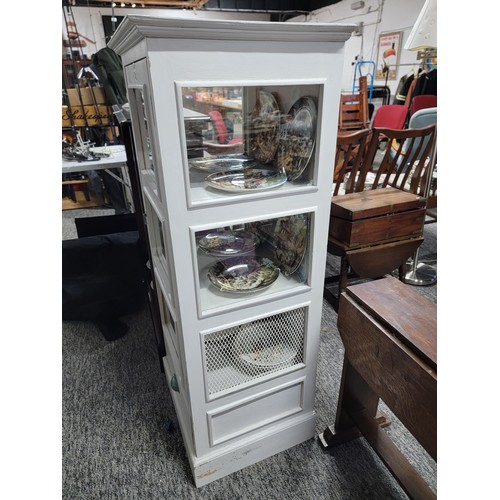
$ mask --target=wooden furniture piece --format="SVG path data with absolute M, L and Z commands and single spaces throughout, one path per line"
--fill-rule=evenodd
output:
M 86 201 L 91 201 L 88 183 L 88 179 L 78 178 L 73 178 L 67 177 L 63 177 L 62 184 L 63 189 L 63 193 L 66 192 L 71 200 L 75 203 L 77 202 L 76 195 L 76 190 L 83 190 Z
M 161 330 L 165 346 L 163 366 L 196 486 L 201 486 L 314 437 L 316 417 L 314 409 L 317 356 L 320 337 L 323 284 L 338 114 L 332 114 L 340 95 L 344 45 L 354 27 L 328 24 L 256 22 L 159 17 L 132 15 L 123 20 L 108 45 L 123 58 L 153 277 L 151 286 L 158 299 Z M 189 159 L 184 108 L 190 102 L 182 97 L 213 86 L 227 92 L 236 82 L 241 89 L 243 152 L 270 168 L 264 174 L 247 163 L 220 178 L 220 165 Z M 290 118 L 297 123 L 306 155 L 287 156 L 290 179 L 274 166 L 290 148 L 278 149 L 280 138 L 281 118 L 297 104 L 301 111 Z M 222 155 L 216 160 L 233 166 L 239 159 Z
M 437 150 L 435 134 L 433 138 L 429 136 L 420 140 L 424 143 L 420 146 L 425 147 L 425 141 L 432 142 L 433 144 L 429 153 L 429 165 L 426 167 L 428 172 L 426 176 L 425 185 L 423 194 L 426 199 L 426 216 L 425 224 L 432 222 L 437 222 L 437 175 L 436 166 Z M 432 284 L 437 281 L 437 260 L 434 264 L 419 262 L 419 248 L 413 256 L 404 279 L 405 283 L 417 286 L 424 286 Z M 409 122 L 410 128 L 419 128 L 437 124 L 437 107 L 420 109 L 412 115 Z
M 359 174 L 366 165 L 371 165 L 372 161 L 367 155 L 368 146 L 370 142 L 371 133 L 370 129 L 361 129 L 363 130 L 339 133 L 337 137 L 332 196 L 340 195 L 363 190 L 363 186 L 358 182 L 360 178 Z
M 388 422 L 376 416 L 379 399 L 383 401 L 429 454 L 433 459 L 437 460 L 437 321 L 436 305 L 394 278 L 390 277 L 348 287 L 341 297 L 338 321 L 338 328 L 345 348 L 344 363 L 335 423 L 333 428 L 329 426 L 319 437 L 320 445 L 331 452 L 340 444 L 360 436 L 364 437 L 379 456 L 409 496 L 414 499 L 425 499 L 436 498 L 435 494 L 381 427 Z
M 374 279 L 381 277 L 399 268 L 400 279 L 404 278 L 406 261 L 423 242 L 423 226 L 425 215 L 425 199 L 420 196 L 389 187 L 332 197 L 328 241 L 328 252 L 341 258 L 340 275 L 325 278 L 324 298 L 337 310 L 340 294 L 346 289 L 350 268 L 357 277 Z M 329 286 L 338 280 L 339 284 L 337 296 L 332 292 Z
M 370 118 L 369 117 L 368 95 L 366 75 L 359 78 L 359 93 L 349 94 L 341 94 L 340 98 L 339 121 L 338 127 L 340 131 L 365 129 L 369 127 Z
M 373 137 L 368 155 L 374 157 L 379 146 L 378 141 L 386 139 L 392 147 L 387 147 L 370 182 L 371 188 L 365 184 L 365 188 L 376 189 L 389 186 L 418 195 L 425 198 L 428 177 L 431 166 L 431 156 L 434 148 L 436 137 L 436 124 L 421 128 L 413 128 L 398 130 L 386 128 L 373 128 Z M 368 176 L 366 169 L 363 173 Z
M 437 107 L 430 107 L 426 108 L 420 109 L 410 116 L 409 128 L 421 128 L 430 125 L 437 124 Z M 436 162 L 434 162 L 433 169 L 432 179 L 428 185 L 429 191 L 426 196 L 427 198 L 427 209 L 426 214 L 437 222 L 437 181 Z M 434 96 L 428 96 L 415 96 L 418 97 L 436 97 Z M 435 160 L 437 157 L 436 153 Z

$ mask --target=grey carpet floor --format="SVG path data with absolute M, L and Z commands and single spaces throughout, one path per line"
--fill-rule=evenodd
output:
M 305 500 L 328 499 L 403 499 L 408 498 L 363 438 L 341 445 L 330 454 L 323 451 L 315 438 L 200 488 L 194 486 L 174 409 L 157 354 L 149 309 L 146 305 L 139 311 L 122 318 L 130 328 L 126 336 L 114 342 L 107 342 L 92 322 L 66 321 L 62 324 L 63 353 L 62 478 L 62 498 L 66 500 L 89 499 L 205 499 L 224 500 L 228 499 Z M 342 362 L 343 348 L 336 326 L 336 312 L 324 300 L 316 395 L 317 435 L 334 421 Z M 437 465 L 382 403 L 380 408 L 391 417 L 392 423 L 386 430 L 433 489 L 437 490 Z M 71 222 L 74 216 L 99 215 L 100 211 L 94 209 L 63 212 L 63 239 L 77 237 Z M 426 226 L 421 256 L 436 259 L 436 224 Z M 437 285 L 413 288 L 435 302 Z M 331 271 L 337 264 L 329 259 L 328 266 Z

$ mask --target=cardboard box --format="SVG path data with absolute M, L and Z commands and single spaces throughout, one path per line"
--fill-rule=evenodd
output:
M 62 106 L 62 127 L 80 126 L 82 127 L 96 125 L 110 125 L 112 122 L 112 117 L 113 115 L 112 108 L 105 105 L 99 105 L 95 106 L 77 106 L 69 108 L 68 106 Z
M 98 104 L 107 104 L 106 96 L 103 87 L 81 87 L 80 91 L 76 88 L 67 89 L 68 98 L 70 107 L 74 107 L 84 105 L 84 106 Z M 80 93 L 81 95 L 81 102 L 80 99 Z

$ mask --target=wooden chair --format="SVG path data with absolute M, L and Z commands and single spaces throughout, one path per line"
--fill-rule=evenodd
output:
M 341 94 L 340 99 L 339 124 L 339 131 L 345 131 L 365 129 L 369 127 L 369 120 L 368 93 L 366 76 L 359 78 L 359 93 L 351 94 Z
M 433 107 L 427 108 L 420 109 L 413 114 L 410 119 L 409 126 L 411 128 L 420 128 L 437 123 L 437 107 Z M 427 194 L 427 208 L 426 215 L 430 217 L 429 222 L 437 222 L 437 175 L 433 173 L 433 177 L 429 186 L 429 191 Z M 430 97 L 428 96 L 415 96 L 418 97 Z M 437 167 L 434 164 L 434 169 Z
M 332 197 L 341 194 L 345 194 L 364 190 L 363 187 L 358 181 L 361 175 L 359 175 L 365 164 L 371 164 L 372 162 L 367 156 L 368 147 L 370 142 L 371 130 L 367 128 L 361 130 L 339 135 L 337 139 Z
M 399 280 L 405 281 L 407 261 L 417 250 L 423 241 L 423 233 L 426 205 L 426 184 L 430 168 L 430 157 L 435 143 L 436 125 L 418 129 L 372 129 L 371 139 L 362 166 L 359 170 L 354 192 L 332 197 L 331 213 L 328 242 L 328 252 L 341 258 L 339 275 L 325 278 L 324 298 L 337 310 L 339 297 L 347 286 L 349 278 L 356 277 L 366 279 L 379 278 L 399 268 Z M 381 136 L 392 142 L 397 142 L 397 149 L 387 148 L 378 165 L 374 161 Z M 328 285 L 338 281 L 338 295 L 333 294 Z M 367 184 L 368 175 L 372 177 Z
M 369 147 L 368 156 L 374 159 L 380 138 L 386 138 L 393 146 L 386 149 L 378 165 L 371 168 L 376 169 L 371 189 L 383 188 L 389 186 L 421 196 L 426 197 L 426 185 L 430 171 L 431 156 L 436 141 L 436 125 L 430 125 L 419 129 L 412 128 L 399 130 L 384 128 L 372 128 L 373 134 L 371 143 Z M 367 178 L 359 180 L 364 185 Z M 363 175 L 367 176 L 367 170 L 363 170 Z

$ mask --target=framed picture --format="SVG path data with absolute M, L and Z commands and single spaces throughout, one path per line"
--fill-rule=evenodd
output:
M 399 62 L 402 38 L 402 31 L 397 32 L 381 33 L 379 36 L 377 56 L 377 62 L 375 74 L 375 80 L 396 80 L 397 71 Z

